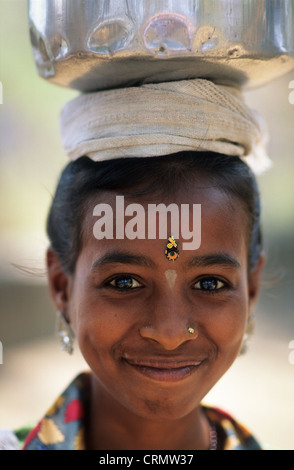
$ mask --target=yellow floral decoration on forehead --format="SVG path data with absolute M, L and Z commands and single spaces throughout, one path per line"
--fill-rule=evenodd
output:
M 175 241 L 174 236 L 171 235 L 168 239 L 166 246 L 165 253 L 166 258 L 170 261 L 174 261 L 179 258 L 179 251 L 177 242 Z

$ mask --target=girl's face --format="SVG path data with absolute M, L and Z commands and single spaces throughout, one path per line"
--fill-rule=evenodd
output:
M 247 323 L 257 296 L 261 263 L 254 273 L 248 274 L 247 219 L 241 204 L 237 199 L 231 199 L 217 188 L 190 188 L 188 198 L 186 192 L 178 193 L 173 200 L 165 201 L 166 207 L 169 203 L 184 204 L 201 204 L 201 245 L 196 251 L 181 250 L 183 238 L 177 239 L 180 256 L 176 261 L 169 261 L 165 255 L 166 239 L 107 239 L 97 240 L 93 234 L 93 227 L 98 218 L 93 216 L 93 207 L 102 201 L 113 207 L 115 228 L 115 197 L 108 192 L 96 199 L 86 215 L 84 242 L 77 261 L 75 273 L 72 278 L 60 275 L 58 282 L 54 278 L 54 261 L 49 264 L 49 275 L 57 307 L 65 313 L 74 330 L 82 353 L 93 373 L 94 381 L 100 392 L 102 400 L 110 406 L 127 409 L 136 415 L 159 420 L 183 417 L 197 407 L 202 399 L 230 366 L 239 353 Z M 147 213 L 147 203 L 138 200 Z

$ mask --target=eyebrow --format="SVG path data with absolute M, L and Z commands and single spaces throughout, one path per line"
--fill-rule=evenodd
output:
M 226 253 L 215 253 L 215 254 L 196 256 L 189 260 L 188 265 L 188 267 L 205 267 L 215 265 L 219 265 L 228 267 L 239 268 L 241 267 L 240 263 L 234 258 L 230 255 Z
M 94 270 L 98 267 L 104 266 L 110 264 L 120 263 L 123 264 L 129 264 L 146 267 L 155 268 L 156 264 L 151 258 L 143 255 L 135 255 L 127 252 L 115 251 L 117 252 L 108 253 L 103 256 L 99 259 L 94 262 L 91 269 Z
M 107 253 L 93 263 L 91 269 L 94 270 L 97 268 L 111 264 L 115 264 L 117 263 L 124 264 L 128 264 L 151 268 L 156 268 L 156 263 L 149 256 L 141 255 L 135 255 L 131 253 L 119 251 L 114 251 L 116 252 Z M 226 253 L 215 253 L 208 255 L 199 255 L 195 256 L 188 261 L 187 266 L 188 268 L 197 267 L 205 267 L 215 265 L 219 265 L 227 267 L 240 268 L 241 266 L 239 262 L 234 258 L 230 255 Z

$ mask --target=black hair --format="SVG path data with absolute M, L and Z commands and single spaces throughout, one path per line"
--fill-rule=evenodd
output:
M 248 269 L 254 269 L 260 257 L 262 246 L 260 215 L 260 200 L 257 182 L 255 176 L 249 167 L 240 158 L 213 153 L 203 152 L 181 152 L 173 155 L 155 157 L 115 159 L 102 162 L 95 162 L 85 156 L 67 164 L 62 173 L 52 202 L 47 221 L 47 232 L 51 246 L 58 257 L 62 267 L 66 273 L 73 275 L 77 258 L 82 246 L 83 238 L 83 224 L 87 204 L 93 195 L 97 194 L 101 191 L 117 191 L 131 197 L 156 194 L 169 195 L 187 183 L 204 174 L 212 184 L 231 196 L 237 197 L 242 203 L 248 218 Z

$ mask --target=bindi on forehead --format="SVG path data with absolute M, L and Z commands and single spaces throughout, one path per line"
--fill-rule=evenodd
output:
M 170 288 L 171 290 L 174 287 L 177 276 L 177 272 L 173 269 L 169 269 L 165 271 L 165 276 L 167 281 Z

